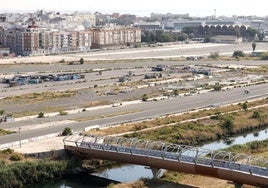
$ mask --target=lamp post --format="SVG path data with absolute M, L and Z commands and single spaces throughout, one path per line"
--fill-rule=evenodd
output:
M 19 145 L 21 149 L 21 127 L 19 127 Z

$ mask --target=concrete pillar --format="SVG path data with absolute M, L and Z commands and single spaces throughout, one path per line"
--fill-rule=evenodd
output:
M 235 183 L 234 184 L 235 188 L 243 188 L 243 185 L 238 183 L 233 182 Z
M 153 174 L 153 178 L 155 179 L 159 178 L 163 176 L 164 170 L 163 169 L 155 168 L 151 168 L 153 167 L 150 168 Z

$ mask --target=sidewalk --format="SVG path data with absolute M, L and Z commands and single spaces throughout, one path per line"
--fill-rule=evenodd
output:
M 65 137 L 63 136 L 59 136 L 61 137 L 47 138 L 49 139 L 40 140 L 35 142 L 31 142 L 24 144 L 21 145 L 21 148 L 19 145 L 12 147 L 11 148 L 15 150 L 15 151 L 23 154 L 38 153 L 47 152 L 55 150 L 60 150 L 64 149 L 64 145 L 63 140 Z

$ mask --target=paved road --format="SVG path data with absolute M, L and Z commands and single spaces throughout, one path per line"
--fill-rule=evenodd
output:
M 107 60 L 130 59 L 143 59 L 176 58 L 184 56 L 206 56 L 213 52 L 219 52 L 219 54 L 223 54 L 230 55 L 236 50 L 241 50 L 249 54 L 252 50 L 252 46 L 251 43 L 241 43 L 239 44 L 184 44 L 165 46 L 151 47 L 143 48 L 125 49 L 93 52 L 93 51 L 87 53 L 69 54 L 53 56 L 45 56 L 20 58 L 8 59 L 1 60 L 0 64 L 26 62 L 30 63 L 35 62 L 42 62 L 46 63 L 51 62 L 58 62 L 63 59 L 67 61 L 78 61 L 82 57 L 86 60 Z M 262 50 L 267 51 L 268 47 L 268 43 L 257 43 L 257 47 L 256 50 Z
M 104 125 L 119 124 L 123 122 L 146 119 L 156 117 L 167 114 L 182 112 L 203 107 L 214 106 L 236 102 L 242 101 L 249 100 L 257 96 L 268 96 L 268 84 L 259 85 L 247 87 L 250 91 L 249 95 L 244 93 L 245 88 L 236 88 L 228 91 L 222 92 L 213 92 L 191 96 L 171 98 L 167 100 L 163 100 L 150 102 L 146 102 L 115 108 L 109 108 L 101 110 L 86 112 L 70 115 L 68 119 L 76 118 L 82 115 L 85 116 L 91 115 L 92 116 L 122 112 L 135 111 L 134 113 L 129 113 L 122 115 L 99 119 L 97 119 L 85 122 L 80 122 L 68 124 L 68 127 L 70 127 L 75 131 L 80 131 L 84 128 L 93 125 Z M 67 125 L 58 125 L 60 126 L 55 126 L 37 129 L 21 133 L 21 139 L 25 139 L 39 136 L 62 131 Z M 19 139 L 19 136 L 17 132 L 16 134 L 8 135 L 0 137 L 0 144 L 8 143 Z M 57 116 L 53 117 L 42 119 L 35 119 L 33 123 L 38 123 L 38 121 L 49 121 L 64 120 L 68 116 Z M 9 124 L 17 127 L 18 126 L 29 125 L 29 121 L 23 122 Z

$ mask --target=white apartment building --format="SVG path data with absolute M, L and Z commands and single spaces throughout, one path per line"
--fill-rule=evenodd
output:
M 141 42 L 141 30 L 137 28 L 131 27 L 115 27 L 111 28 L 95 28 L 91 29 L 92 35 L 92 48 L 102 48 L 114 46 L 130 46 Z
M 118 46 L 131 46 L 137 43 L 141 43 L 141 33 L 140 29 L 132 27 L 123 27 L 101 28 L 94 28 L 86 30 L 73 31 L 59 30 L 50 30 L 42 28 L 38 28 L 34 23 L 26 28 L 20 28 L 0 29 L 0 42 L 3 46 L 8 47 L 14 52 L 18 55 L 23 55 L 27 56 L 36 55 L 57 54 L 75 52 L 88 51 L 92 48 L 102 48 Z

